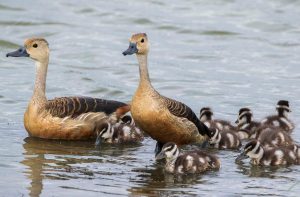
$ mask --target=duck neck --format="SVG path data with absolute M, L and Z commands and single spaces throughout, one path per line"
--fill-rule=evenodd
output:
M 32 99 L 34 103 L 43 105 L 47 100 L 45 93 L 46 85 L 46 78 L 48 65 L 49 59 L 47 59 L 42 62 L 38 61 L 36 61 L 36 75 L 35 82 L 34 91 Z
M 137 54 L 137 57 L 139 65 L 140 79 L 139 86 L 145 87 L 152 88 L 152 87 L 148 71 L 148 67 L 147 54 Z

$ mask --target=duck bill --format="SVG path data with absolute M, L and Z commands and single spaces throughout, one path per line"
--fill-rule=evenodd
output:
M 22 47 L 17 50 L 6 54 L 6 57 L 29 57 L 29 54 L 27 52 L 25 47 Z
M 134 54 L 138 52 L 137 45 L 136 43 L 130 43 L 128 49 L 126 50 L 121 54 L 125 55 L 123 56 L 130 55 Z
M 164 159 L 165 157 L 165 155 L 163 151 L 162 151 L 157 155 L 156 155 L 155 159 L 158 160 Z
M 102 136 L 100 132 L 97 136 L 95 143 L 95 146 L 100 146 L 100 145 L 102 141 Z
M 248 157 L 244 152 L 242 153 L 237 157 L 235 161 L 237 162 L 241 162 L 240 161 L 248 158 Z
M 210 144 L 210 139 L 205 140 L 201 145 L 201 148 L 208 148 Z

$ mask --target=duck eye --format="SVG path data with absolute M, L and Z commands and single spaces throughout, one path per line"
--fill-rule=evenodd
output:
M 33 43 L 33 47 L 36 48 L 39 46 L 35 43 L 34 45 Z
M 141 41 L 141 43 L 144 43 L 144 37 Z

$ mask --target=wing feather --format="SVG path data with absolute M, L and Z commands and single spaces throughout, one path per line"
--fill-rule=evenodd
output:
M 57 117 L 63 118 L 69 116 L 73 118 L 77 117 L 82 114 L 84 113 L 91 112 L 103 112 L 107 114 L 108 115 L 113 113 L 121 107 L 127 106 L 127 104 L 121 102 L 109 100 L 87 97 L 62 97 L 60 98 L 56 98 L 52 100 L 49 100 L 46 104 L 46 109 L 52 116 Z
M 205 135 L 209 135 L 210 132 L 209 131 L 208 127 L 199 120 L 196 115 L 192 110 L 191 108 L 184 104 L 178 101 L 165 97 L 163 97 L 166 105 L 169 111 L 175 116 L 185 118 L 192 122 L 198 129 L 199 133 L 204 136 Z

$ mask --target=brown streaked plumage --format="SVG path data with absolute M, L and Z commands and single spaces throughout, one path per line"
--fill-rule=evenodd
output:
M 130 110 L 130 106 L 122 102 L 99 99 L 87 97 L 68 97 L 56 98 L 52 100 L 47 100 L 45 93 L 46 85 L 46 78 L 49 59 L 49 51 L 48 42 L 42 38 L 32 38 L 25 41 L 24 47 L 22 47 L 18 50 L 7 54 L 7 56 L 18 57 L 29 57 L 36 61 L 36 76 L 34 92 L 24 115 L 24 125 L 30 136 L 51 139 L 78 140 L 87 139 L 96 137 L 96 133 L 100 130 L 105 122 L 109 121 L 114 123 L 124 114 Z
M 189 107 L 182 103 L 165 97 L 161 95 L 155 90 L 151 84 L 148 72 L 147 63 L 147 58 L 149 49 L 149 45 L 147 35 L 143 33 L 137 34 L 131 36 L 129 48 L 122 53 L 125 55 L 131 55 L 136 53 L 139 64 L 140 78 L 139 85 L 133 97 L 131 104 L 131 113 L 134 120 L 137 125 L 154 139 L 161 143 L 166 143 L 172 141 L 179 145 L 205 141 L 209 131 L 207 127 L 202 123 L 200 121 L 195 114 Z

